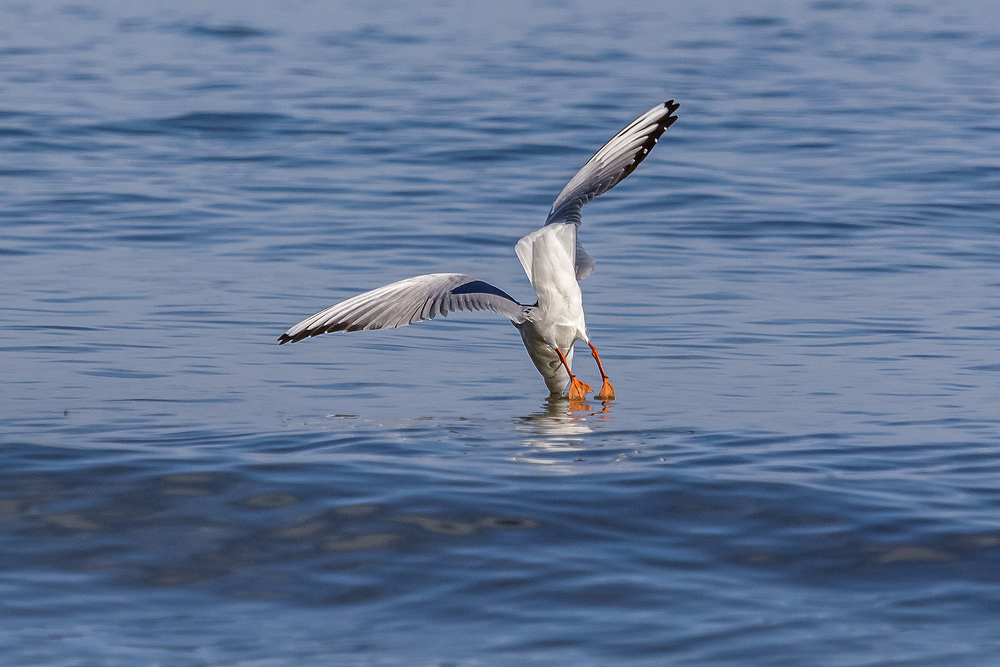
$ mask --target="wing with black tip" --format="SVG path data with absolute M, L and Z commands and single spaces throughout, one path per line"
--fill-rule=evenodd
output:
M 563 189 L 553 203 L 545 224 L 564 223 L 580 224 L 582 207 L 626 178 L 647 156 L 667 128 L 678 119 L 674 114 L 680 105 L 671 100 L 651 109 L 631 123 L 617 134 L 592 156 Z M 594 261 L 578 242 L 576 253 L 576 268 L 578 281 L 594 271 Z
M 440 315 L 444 316 L 453 311 L 487 310 L 500 314 L 518 323 L 524 322 L 526 308 L 500 289 L 480 280 L 463 274 L 443 273 L 412 277 L 363 293 L 331 306 L 293 326 L 278 339 L 279 345 L 330 332 L 370 330 L 401 327 Z

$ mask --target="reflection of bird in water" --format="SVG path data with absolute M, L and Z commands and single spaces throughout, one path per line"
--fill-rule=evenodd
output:
M 610 404 L 605 402 L 597 412 L 589 403 L 568 401 L 560 396 L 550 396 L 538 411 L 516 420 L 516 430 L 527 434 L 524 444 L 537 450 L 552 452 L 564 452 L 588 449 L 584 442 L 584 436 L 600 428 L 600 422 L 612 418 Z M 519 455 L 518 460 L 539 463 L 552 464 L 560 461 L 551 459 Z
M 329 307 L 290 328 L 277 340 L 282 344 L 329 332 L 367 330 L 399 327 L 458 310 L 489 310 L 509 318 L 518 329 L 531 359 L 553 394 L 560 394 L 569 386 L 568 399 L 581 402 L 593 389 L 572 373 L 573 346 L 578 339 L 587 342 L 604 382 L 597 399 L 614 400 L 615 392 L 602 365 L 598 352 L 587 335 L 579 281 L 594 271 L 594 262 L 576 238 L 583 206 L 627 177 L 648 154 L 664 131 L 678 118 L 672 115 L 679 105 L 670 100 L 646 112 L 607 142 L 574 176 L 555 199 L 543 228 L 524 236 L 514 249 L 538 297 L 534 305 L 521 304 L 497 287 L 467 275 L 450 273 L 425 275 L 408 278 L 356 296 Z

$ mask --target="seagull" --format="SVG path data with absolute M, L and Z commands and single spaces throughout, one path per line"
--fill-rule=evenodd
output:
M 551 394 L 560 396 L 568 389 L 567 399 L 582 402 L 593 388 L 572 373 L 573 349 L 577 340 L 587 342 L 604 383 L 596 398 L 606 402 L 615 399 L 615 393 L 597 350 L 587 333 L 579 281 L 594 272 L 595 263 L 577 239 L 582 207 L 626 178 L 646 157 L 669 126 L 675 122 L 678 105 L 672 99 L 647 111 L 619 132 L 586 162 L 554 200 L 543 227 L 519 239 L 514 250 L 538 298 L 534 305 L 522 304 L 499 288 L 469 275 L 454 273 L 436 273 L 407 278 L 341 301 L 294 325 L 278 338 L 278 344 L 292 343 L 325 333 L 396 328 L 456 311 L 491 311 L 509 319 L 519 331 L 528 353 Z

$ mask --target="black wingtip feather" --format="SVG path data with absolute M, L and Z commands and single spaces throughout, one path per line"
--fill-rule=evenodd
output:
M 632 163 L 624 169 L 622 174 L 612 185 L 616 184 L 632 173 L 635 169 L 649 154 L 660 138 L 665 132 L 679 117 L 671 115 L 679 108 L 679 104 L 672 100 L 662 103 L 669 113 L 659 123 L 657 128 L 651 133 L 642 147 L 642 151 L 638 154 Z
M 277 340 L 279 345 L 283 345 L 287 343 L 293 343 L 298 342 L 306 338 L 315 336 L 325 332 L 327 330 L 321 330 L 313 331 L 307 330 L 298 333 L 294 336 L 290 336 L 286 333 L 281 335 Z

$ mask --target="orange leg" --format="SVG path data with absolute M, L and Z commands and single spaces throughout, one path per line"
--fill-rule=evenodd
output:
M 607 401 L 615 399 L 615 391 L 609 380 L 608 376 L 604 370 L 596 347 L 589 341 L 587 341 L 593 356 L 597 364 L 603 380 L 603 386 L 596 398 Z
M 593 391 L 592 387 L 576 378 L 570 369 L 568 362 L 564 354 L 556 347 L 555 349 L 561 361 L 568 373 L 571 380 L 571 384 L 568 395 L 570 401 L 578 402 L 586 399 L 586 394 Z

